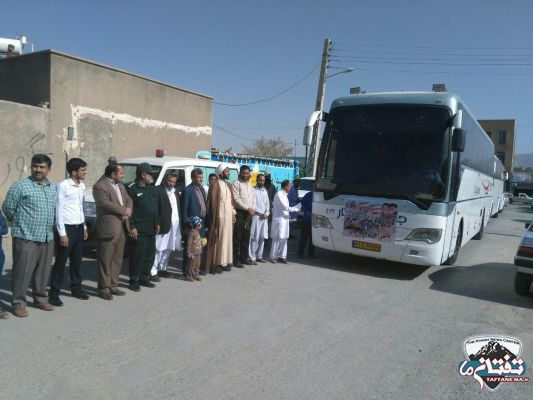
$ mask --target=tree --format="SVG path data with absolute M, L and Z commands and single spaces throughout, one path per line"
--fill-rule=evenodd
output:
M 293 147 L 288 144 L 281 138 L 266 138 L 262 136 L 261 138 L 254 140 L 251 145 L 242 145 L 245 153 L 252 155 L 261 156 L 266 156 L 276 158 L 286 158 L 290 156 L 293 151 Z

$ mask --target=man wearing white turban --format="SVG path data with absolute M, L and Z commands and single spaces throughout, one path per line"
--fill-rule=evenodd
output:
M 206 271 L 213 273 L 222 273 L 223 270 L 229 271 L 233 262 L 233 247 L 232 243 L 233 235 L 233 225 L 235 222 L 235 213 L 233 193 L 230 184 L 226 183 L 229 177 L 229 164 L 223 163 L 218 166 L 216 171 L 218 179 L 209 190 L 208 199 L 206 224 L 208 229 L 208 240 L 205 265 Z

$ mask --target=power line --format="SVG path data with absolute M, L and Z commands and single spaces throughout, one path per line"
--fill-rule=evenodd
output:
M 253 142 L 257 141 L 255 139 L 251 139 L 235 133 L 214 123 L 213 122 L 213 126 L 222 131 L 226 133 L 239 138 L 245 140 L 252 142 Z M 287 144 L 294 145 L 294 142 L 283 142 L 281 143 Z
M 509 47 L 494 47 L 464 46 L 434 46 L 436 45 L 428 46 L 399 45 L 370 44 L 355 43 L 339 42 L 335 42 L 335 44 L 356 47 L 365 47 L 402 48 L 430 49 L 438 48 L 441 49 L 450 49 L 473 50 L 514 50 L 533 49 L 533 47 L 529 46 Z
M 460 63 L 438 62 L 430 62 L 424 61 L 408 62 L 400 61 L 402 62 L 392 61 L 378 61 L 360 60 L 356 61 L 360 63 L 371 64 L 383 64 L 406 65 L 435 65 L 458 66 L 533 66 L 533 63 L 494 63 L 490 62 L 484 63 Z M 346 61 L 346 58 L 351 59 L 351 57 L 345 57 L 341 58 L 337 57 L 332 57 L 331 60 L 334 61 Z
M 254 141 L 254 140 L 237 134 L 226 129 L 214 123 L 213 122 L 213 126 L 222 131 L 228 134 L 239 138 L 245 140 L 252 142 Z
M 229 129 L 239 129 L 258 130 L 280 130 L 284 129 L 288 130 L 299 129 L 303 129 L 303 125 L 301 126 L 227 126 L 224 128 Z
M 532 57 L 533 54 L 472 54 L 456 53 L 444 52 L 446 53 L 438 52 L 417 52 L 397 51 L 375 50 L 353 50 L 338 48 L 333 47 L 332 51 L 337 52 L 356 54 L 366 53 L 373 54 L 413 55 L 418 55 L 425 56 L 429 55 L 450 56 L 475 57 L 502 57 L 509 56 Z
M 356 71 L 384 72 L 402 73 L 431 74 L 437 74 L 472 75 L 492 75 L 499 76 L 518 77 L 522 77 L 533 76 L 533 73 L 508 73 L 486 72 L 463 72 L 441 71 L 432 71 L 410 70 L 400 70 L 375 68 L 355 68 Z
M 235 107 L 247 106 L 256 104 L 270 101 L 279 97 L 287 92 L 302 82 L 310 76 L 317 68 L 321 64 L 319 62 L 303 77 L 299 80 L 280 92 L 272 96 L 266 98 L 260 99 L 254 101 L 243 103 L 238 104 L 224 103 L 213 101 L 213 105 L 214 104 L 222 106 Z
M 337 58 L 358 60 L 359 59 L 382 60 L 408 60 L 419 59 L 428 61 L 441 61 L 462 60 L 466 59 L 462 57 L 424 57 L 418 56 L 398 57 L 376 56 L 361 55 L 357 56 L 337 54 L 333 54 L 332 57 Z M 491 58 L 467 58 L 466 60 L 470 61 L 497 62 L 501 62 L 505 63 L 511 61 L 532 61 L 533 55 L 526 58 Z

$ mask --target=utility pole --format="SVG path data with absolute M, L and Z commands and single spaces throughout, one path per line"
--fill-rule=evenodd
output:
M 325 88 L 328 64 L 331 48 L 331 40 L 327 37 L 324 42 L 321 67 L 317 92 L 315 111 L 322 111 L 323 107 Z M 309 168 L 308 172 L 308 176 L 316 176 L 316 171 L 319 148 L 320 144 L 319 135 L 320 119 L 314 124 L 313 132 L 309 154 L 309 160 L 307 164 Z

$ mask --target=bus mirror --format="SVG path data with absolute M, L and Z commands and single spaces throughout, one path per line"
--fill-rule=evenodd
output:
M 457 152 L 463 152 L 465 148 L 466 134 L 465 130 L 460 128 L 456 128 L 453 130 L 452 143 L 452 151 Z
M 330 113 L 322 111 L 324 112 L 321 113 L 321 119 L 323 122 L 327 122 L 329 115 L 329 114 Z
M 310 146 L 312 141 L 312 138 L 313 126 L 306 126 L 304 130 L 303 141 L 302 145 L 303 144 L 305 146 Z

